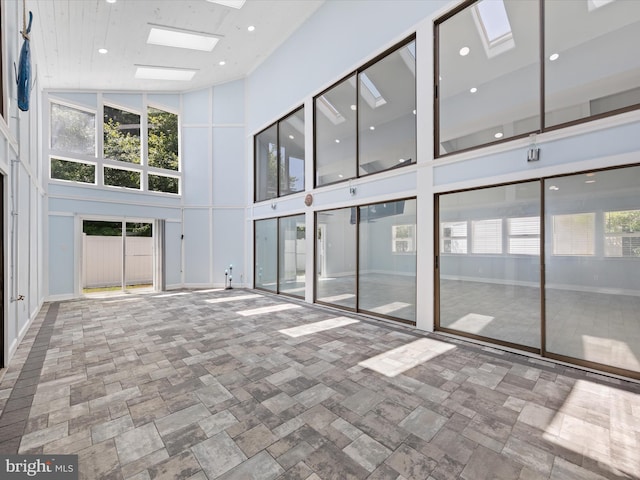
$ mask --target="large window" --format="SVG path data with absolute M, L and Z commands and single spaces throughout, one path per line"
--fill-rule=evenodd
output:
M 628 210 L 624 211 L 605 212 L 605 255 L 613 257 L 640 257 L 640 210 Z
M 437 325 L 441 329 L 483 339 L 492 339 L 503 344 L 522 347 L 539 352 L 541 339 L 540 314 L 540 252 L 539 241 L 541 205 L 539 181 L 440 194 L 437 201 L 441 247 L 437 262 L 438 300 L 439 311 Z
M 306 246 L 305 215 L 296 215 L 284 217 L 254 221 L 254 249 L 255 253 L 254 278 L 254 284 L 256 288 L 303 298 L 305 294 L 306 274 Z
M 324 92 L 314 99 L 315 137 L 315 185 L 320 186 L 338 182 L 411 164 L 416 161 L 416 118 L 415 41 L 410 40 L 381 58 L 377 59 Z
M 316 301 L 348 309 L 365 312 L 411 323 L 415 323 L 416 275 L 416 239 L 415 235 L 416 213 L 416 199 L 410 199 L 318 212 L 316 218 Z
M 468 1 L 436 22 L 437 51 L 435 83 L 436 105 L 436 132 L 435 155 L 440 156 L 627 110 L 640 107 L 640 64 L 634 48 L 640 41 L 640 3 L 632 1 L 595 2 L 584 0 L 531 0 L 525 1 L 481 0 Z M 544 31 L 544 53 L 540 51 L 540 31 Z
M 301 108 L 256 135 L 254 139 L 255 175 L 255 202 L 270 199 L 304 190 L 305 141 L 304 128 L 304 109 Z
M 50 179 L 104 187 L 118 187 L 142 191 L 176 194 L 180 194 L 181 173 L 179 153 L 179 119 L 177 114 L 149 106 L 143 115 L 110 105 L 103 105 L 102 127 L 103 135 L 101 152 L 96 152 L 99 148 L 97 140 L 96 110 L 51 101 L 49 158 L 50 158 Z M 146 128 L 141 128 L 141 122 L 146 122 Z

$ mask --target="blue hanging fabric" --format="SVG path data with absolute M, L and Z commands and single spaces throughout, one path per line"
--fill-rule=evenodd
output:
M 24 41 L 20 54 L 17 74 L 18 104 L 18 108 L 23 111 L 28 111 L 29 107 L 31 88 L 31 66 L 30 43 L 29 35 L 31 28 L 33 16 L 32 12 L 30 10 L 28 28 L 26 25 L 26 17 L 23 12 L 24 27 L 22 33 Z

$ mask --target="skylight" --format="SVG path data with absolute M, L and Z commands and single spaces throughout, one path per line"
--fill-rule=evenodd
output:
M 482 0 L 475 5 L 472 10 L 472 14 L 480 35 L 486 54 L 490 58 L 511 49 L 515 47 L 511 25 L 508 16 L 505 5 L 504 0 Z
M 361 73 L 359 76 L 361 84 L 364 88 L 359 91 L 363 97 L 367 102 L 371 108 L 376 108 L 383 105 L 387 103 L 375 85 L 365 73 Z
M 148 45 L 149 44 L 189 49 L 209 52 L 213 50 L 219 39 L 213 36 L 192 32 L 156 26 L 151 27 L 147 41 Z
M 195 70 L 175 68 L 147 66 L 138 65 L 135 75 L 135 78 L 139 79 L 162 80 L 189 81 L 192 79 L 196 72 Z
M 601 7 L 613 2 L 615 0 L 588 0 L 588 11 L 591 12 Z
M 318 109 L 335 125 L 342 123 L 346 120 L 345 118 L 327 98 L 323 95 L 324 96 L 319 97 L 317 103 Z
M 206 0 L 209 2 L 233 8 L 238 9 L 242 8 L 246 0 Z

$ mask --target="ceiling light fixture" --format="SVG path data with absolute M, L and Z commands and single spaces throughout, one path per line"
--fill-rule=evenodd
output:
M 290 134 L 289 137 L 289 139 L 293 140 L 295 137 L 294 136 Z
M 223 66 L 227 63 L 223 60 L 219 62 L 220 67 L 221 66 Z
M 151 28 L 146 42 L 149 44 L 211 52 L 220 38 L 203 32 L 199 32 L 158 25 L 149 24 Z
M 554 191 L 558 191 L 559 189 L 560 188 L 554 185 L 553 185 L 549 187 L 549 190 Z
M 104 54 L 108 53 L 108 50 L 105 48 L 99 48 L 98 51 L 100 54 Z
M 240 9 L 244 5 L 246 0 L 207 0 L 208 2 L 213 3 L 237 9 Z
M 350 108 L 352 111 L 356 111 L 357 110 L 357 106 L 354 104 L 350 106 Z
M 248 26 L 247 30 L 250 32 L 253 32 L 255 30 L 255 26 L 251 25 L 252 26 Z
M 550 61 L 554 61 L 558 59 L 559 58 L 559 54 L 557 53 L 552 53 L 554 54 L 550 55 L 549 59 Z
M 113 4 L 115 4 L 117 0 L 106 0 L 106 3 Z
M 494 134 L 494 137 L 497 139 L 499 139 L 503 137 L 503 133 L 502 132 L 498 132 Z
M 585 183 L 587 184 L 591 184 L 596 182 L 596 180 L 586 180 Z
M 476 87 L 472 87 L 470 90 L 470 93 L 476 93 L 478 89 Z
M 464 47 L 462 47 L 459 51 L 460 56 L 467 56 L 470 52 L 470 48 L 466 46 Z
M 370 126 L 369 129 L 373 131 L 374 129 L 375 131 L 375 126 Z
M 149 66 L 143 65 L 136 65 L 137 69 L 136 68 L 135 78 L 140 79 L 161 80 L 190 81 L 197 71 L 195 70 L 170 67 Z
M 335 139 L 335 143 L 340 143 L 340 140 L 339 139 Z

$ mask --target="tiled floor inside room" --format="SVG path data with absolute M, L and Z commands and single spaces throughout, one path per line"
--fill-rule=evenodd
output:
M 337 479 L 563 479 L 640 478 L 640 385 L 543 361 L 301 303 L 253 291 L 236 289 L 129 295 L 45 304 L 0 382 L 0 453 L 78 454 L 81 479 Z

